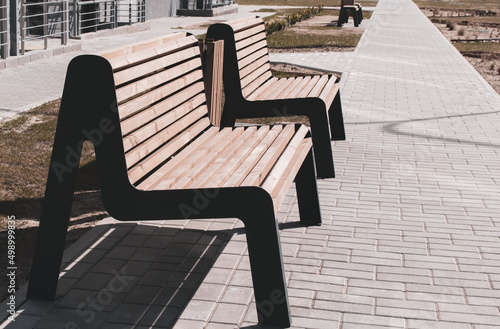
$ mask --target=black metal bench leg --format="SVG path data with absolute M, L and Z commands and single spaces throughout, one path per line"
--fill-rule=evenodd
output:
M 344 122 L 343 117 L 341 100 L 340 93 L 340 89 L 336 95 L 332 104 L 330 107 L 328 115 L 329 115 L 329 119 L 331 134 L 331 140 L 345 140 L 346 138 Z
M 249 215 L 244 221 L 253 282 L 259 323 L 261 324 L 278 326 L 288 328 L 291 324 L 291 319 L 282 258 L 278 227 L 272 206 L 261 205 L 264 206 L 251 217 Z
M 311 150 L 305 159 L 295 179 L 297 197 L 300 217 L 300 223 L 307 225 L 321 225 L 321 216 L 318 192 L 317 187 L 317 181 L 316 181 L 313 155 L 313 151 Z
M 323 113 L 318 113 L 309 116 L 311 128 L 311 134 L 313 142 L 314 155 L 316 166 L 316 172 L 318 177 L 323 178 L 334 178 L 335 174 L 333 154 L 330 138 L 330 130 L 328 127 L 328 120 L 326 112 L 323 104 Z
M 68 142 L 64 135 L 56 133 L 56 136 L 47 184 L 33 262 L 30 275 L 27 298 L 32 298 L 46 300 L 54 300 L 55 296 L 68 226 L 78 167 L 80 160 L 81 144 Z M 58 127 L 64 124 L 64 120 L 60 120 Z

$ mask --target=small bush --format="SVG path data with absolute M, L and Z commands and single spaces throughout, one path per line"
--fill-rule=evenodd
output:
M 297 13 L 288 15 L 281 19 L 275 19 L 266 23 L 265 25 L 266 35 L 268 35 L 286 28 L 287 27 L 303 20 L 304 19 L 308 19 L 314 15 L 320 13 L 323 9 L 321 5 L 317 7 L 312 7 L 305 9 L 300 9 Z
M 465 34 L 465 29 L 464 28 L 460 28 L 458 31 L 458 36 L 464 36 Z
M 490 69 L 491 70 L 493 71 L 495 69 L 495 65 L 493 64 L 491 64 Z
M 440 15 L 440 11 L 439 8 L 435 8 L 433 11 L 433 15 L 436 16 Z
M 451 31 L 455 30 L 456 26 L 457 25 L 453 22 L 449 20 L 446 23 L 446 27 Z
M 500 66 L 498 69 L 498 73 L 500 76 Z

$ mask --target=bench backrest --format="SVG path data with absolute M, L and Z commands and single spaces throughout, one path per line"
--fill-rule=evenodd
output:
M 197 135 L 211 126 L 207 110 L 203 79 L 203 74 L 198 39 L 194 36 L 183 33 L 177 33 L 169 36 L 130 46 L 118 48 L 100 55 L 109 61 L 113 69 L 117 100 L 129 179 L 136 186 L 155 169 L 169 159 Z
M 272 77 L 269 60 L 265 28 L 265 25 L 262 19 L 257 17 L 250 17 L 241 20 L 233 21 L 228 23 L 232 28 L 234 32 L 235 49 L 237 58 L 239 79 L 241 91 L 244 97 L 247 96 L 259 86 L 267 80 Z
M 341 0 L 341 7 L 346 6 L 354 6 L 354 0 Z

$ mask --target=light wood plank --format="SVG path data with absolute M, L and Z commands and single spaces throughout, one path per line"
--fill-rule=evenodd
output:
M 199 147 L 217 135 L 219 131 L 219 129 L 215 127 L 211 127 L 205 132 L 200 136 L 194 140 L 192 140 L 193 137 L 191 133 L 191 140 L 187 141 L 190 142 L 182 151 L 167 162 L 163 166 L 157 170 L 150 176 L 141 183 L 138 187 L 144 190 L 152 190 L 156 188 L 158 184 L 160 184 L 163 178 L 164 177 L 168 177 L 170 170 L 176 166 L 185 159 L 190 152 L 194 152 Z M 181 154 L 182 152 L 182 156 L 177 156 Z
M 327 83 L 319 97 L 320 98 L 324 100 L 327 109 L 330 107 L 339 89 L 339 84 L 335 83 L 336 79 L 336 77 L 332 76 Z
M 187 36 L 186 32 L 180 32 L 176 33 L 151 39 L 146 41 L 142 41 L 124 46 L 120 46 L 115 48 L 98 53 L 98 55 L 110 60 L 114 58 L 126 55 L 134 52 L 138 52 L 161 44 L 170 42 L 177 39 L 183 38 Z
M 114 58 L 110 60 L 110 64 L 111 64 L 115 73 L 123 70 L 131 66 L 139 64 L 139 63 L 148 61 L 154 58 L 160 57 L 179 50 L 190 46 L 193 47 L 198 44 L 196 37 L 192 36 L 187 36 L 187 37 L 174 40 L 170 42 L 158 45 L 152 48 L 148 48 L 141 51 L 135 52 L 119 57 Z
M 244 69 L 240 70 L 239 75 L 240 73 L 240 80 L 244 80 L 248 75 L 255 71 L 259 69 L 268 70 L 270 70 L 270 65 L 266 57 L 263 57 L 246 66 Z
M 194 122 L 196 122 L 204 116 L 206 116 L 206 106 L 204 105 L 194 111 L 186 111 L 185 107 L 180 107 L 161 118 L 161 122 L 151 122 L 136 132 L 124 138 L 124 147 L 126 151 L 126 156 L 128 168 L 131 167 L 142 159 L 146 157 L 158 147 L 181 132 L 188 127 Z
M 302 98 L 307 97 L 307 96 L 312 90 L 318 82 L 320 78 L 320 76 L 318 75 L 314 75 L 316 76 L 313 76 L 309 83 L 303 88 L 297 96 L 298 98 Z
M 328 81 L 328 76 L 326 75 L 322 75 L 318 82 L 314 87 L 307 97 L 319 97 L 320 94 L 324 87 Z
M 168 110 L 174 106 L 173 104 L 177 104 L 190 98 L 195 95 L 204 91 L 203 81 L 201 81 L 203 74 L 200 69 L 186 76 L 182 79 L 176 79 L 165 85 L 133 99 L 123 104 L 119 105 L 120 118 L 126 118 L 137 113 L 151 105 L 161 101 L 161 105 L 157 105 L 149 107 L 149 111 L 144 111 L 135 116 L 143 122 L 147 122 L 158 115 L 154 111 L 160 109 L 164 109 Z M 192 85 L 181 92 L 175 93 L 177 91 L 187 86 L 188 85 Z
M 265 83 L 268 79 L 272 78 L 272 75 L 270 71 L 265 71 L 264 74 L 263 74 L 249 84 L 244 88 L 242 89 L 242 93 L 244 97 L 246 97 L 257 88 L 261 85 Z
M 208 118 L 203 118 L 187 129 L 183 129 L 180 134 L 160 147 L 148 156 L 150 157 L 140 158 L 141 162 L 136 162 L 135 166 L 128 170 L 129 180 L 134 184 L 153 171 L 154 169 L 167 160 L 199 134 L 203 131 L 208 128 L 210 124 Z M 141 183 L 141 188 L 147 188 L 148 184 L 154 179 Z
M 242 88 L 244 88 L 259 77 L 268 71 L 269 71 L 269 65 L 270 64 L 266 63 L 261 66 L 257 68 L 250 73 L 248 74 L 244 77 L 240 79 L 241 84 Z
M 257 51 L 262 48 L 267 48 L 267 43 L 264 39 L 263 41 L 256 43 L 237 52 L 237 60 L 239 61 L 243 59 L 247 56 Z
M 231 128 L 224 128 L 215 135 L 208 139 L 204 139 L 204 141 L 194 149 L 190 150 L 184 149 L 160 169 L 163 174 L 160 180 L 155 185 L 155 189 L 160 190 L 168 189 L 176 182 L 189 172 L 193 166 L 194 166 L 200 161 L 202 161 L 203 157 L 217 149 L 217 145 L 219 145 L 226 142 L 228 138 L 233 131 Z M 202 134 L 199 138 L 203 138 Z
M 311 76 L 307 76 L 305 77 L 301 77 L 300 82 L 296 85 L 293 87 L 289 88 L 289 91 L 282 97 L 285 98 L 297 98 L 298 94 L 304 89 L 311 80 Z
M 296 77 L 294 78 L 289 78 L 293 81 L 292 82 L 286 89 L 282 89 L 279 94 L 274 95 L 273 98 L 274 99 L 282 99 L 287 98 L 287 95 L 292 92 L 300 85 L 303 80 L 303 77 Z
M 235 33 L 239 32 L 240 30 L 247 29 L 250 27 L 260 24 L 264 24 L 261 18 L 253 17 L 249 17 L 249 18 L 238 20 L 233 21 L 229 23 Z
M 262 141 L 268 134 L 270 130 L 270 126 L 262 126 L 258 128 L 256 133 L 251 135 L 250 139 L 244 143 L 241 147 L 238 148 L 235 154 L 223 168 L 224 169 L 215 173 L 210 177 L 208 181 L 203 182 L 203 186 L 212 186 L 221 187 L 226 185 L 227 181 L 233 177 L 234 173 L 249 156 L 253 154 L 254 150 Z
M 251 143 L 252 137 L 257 135 L 257 126 L 252 126 L 245 129 L 244 133 L 231 143 L 231 145 L 224 150 L 201 174 L 189 184 L 185 184 L 184 188 L 202 188 L 217 187 L 216 181 L 212 181 L 221 171 L 227 174 L 231 169 L 228 165 L 232 159 L 241 159 L 241 156 L 238 156 L 238 151 L 242 149 L 246 144 Z
M 201 62 L 199 58 L 193 58 L 192 60 L 180 64 L 161 72 L 129 84 L 124 85 L 116 90 L 117 99 L 119 104 L 128 99 L 132 98 L 153 88 L 180 77 L 186 73 L 196 69 L 201 69 Z
M 267 43 L 265 31 L 262 31 L 262 32 L 242 40 L 236 43 L 236 50 L 238 51 L 246 47 L 255 43 L 262 42 L 260 41 L 266 40 L 266 44 Z
M 268 88 L 272 88 L 277 82 L 278 84 L 278 78 L 273 77 L 256 90 L 250 94 L 247 98 L 249 100 L 254 100 L 259 99 L 260 95 L 268 90 Z
M 251 171 L 259 161 L 266 152 L 283 129 L 281 125 L 277 125 L 272 128 L 261 141 L 253 150 L 244 160 L 240 165 L 234 172 L 232 176 L 223 184 L 224 187 L 239 186 L 246 178 Z
M 189 169 L 185 171 L 169 184 L 162 182 L 162 187 L 172 189 L 185 189 L 195 180 L 204 174 L 209 173 L 207 168 L 214 164 L 218 158 L 222 157 L 222 155 L 226 150 L 231 148 L 231 145 L 237 141 L 245 131 L 244 127 L 239 127 L 234 129 L 231 133 L 214 145 L 212 149 L 199 157 L 194 161 Z M 195 154 L 191 156 L 197 156 Z
M 269 99 L 273 99 L 277 98 L 277 94 L 278 95 L 285 90 L 294 82 L 294 78 L 281 78 L 276 85 L 276 86 L 270 88 L 266 91 L 260 95 L 258 99 L 264 100 Z
M 258 25 L 245 29 L 239 31 L 234 34 L 235 40 L 236 43 L 248 37 L 256 34 L 262 31 L 265 31 L 265 25 L 263 24 L 258 24 Z
M 262 186 L 265 190 L 269 192 L 273 200 L 274 207 L 276 213 L 279 209 L 279 207 L 282 202 L 295 178 L 312 146 L 312 139 L 308 138 L 304 139 L 302 138 L 299 145 L 295 149 L 291 147 L 286 150 L 264 182 Z
M 244 69 L 247 65 L 249 65 L 255 61 L 262 57 L 264 57 L 269 61 L 268 51 L 267 48 L 262 48 L 247 56 L 238 61 L 238 66 L 240 70 Z
M 247 176 L 240 185 L 243 186 L 259 186 L 265 178 L 280 156 L 283 151 L 287 146 L 290 140 L 294 135 L 295 129 L 295 125 L 287 125 L 281 132 L 252 169 Z
M 199 48 L 197 43 L 196 45 L 186 49 L 180 50 L 164 56 L 139 64 L 118 72 L 114 73 L 115 84 L 118 86 L 129 81 L 151 74 L 155 72 L 166 68 L 181 61 L 199 56 Z

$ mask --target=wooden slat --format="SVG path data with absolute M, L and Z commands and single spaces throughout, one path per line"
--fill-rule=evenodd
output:
M 330 107 L 338 91 L 339 87 L 337 83 L 335 83 L 336 77 L 332 76 L 323 90 L 319 97 L 324 100 L 327 109 Z
M 199 95 L 182 104 L 179 108 L 174 109 L 172 113 L 165 111 L 167 114 L 159 117 L 153 122 L 148 123 L 124 137 L 124 146 L 126 151 L 137 145 L 171 124 L 174 121 L 196 108 L 200 105 L 205 102 L 205 94 L 199 94 Z M 203 106 L 195 111 L 201 116 L 208 114 L 206 106 Z M 183 123 L 187 127 L 191 122 L 186 121 Z
M 260 126 L 256 133 L 251 135 L 250 139 L 244 143 L 241 147 L 238 148 L 236 153 L 235 153 L 234 157 L 230 158 L 228 163 L 224 166 L 223 170 L 220 170 L 211 176 L 208 181 L 203 182 L 203 186 L 212 186 L 221 187 L 226 185 L 227 181 L 233 177 L 234 173 L 241 165 L 254 151 L 254 150 L 262 141 L 268 134 L 270 130 L 270 126 Z
M 155 189 L 160 190 L 169 189 L 174 183 L 180 179 L 194 166 L 200 161 L 202 161 L 203 157 L 217 149 L 217 145 L 224 143 L 233 131 L 231 128 L 224 128 L 215 135 L 207 139 L 201 136 L 197 139 L 203 138 L 203 143 L 199 144 L 195 149 L 184 149 L 171 160 L 158 170 L 164 174 L 162 176 L 155 185 Z
M 128 168 L 131 167 L 142 159 L 146 157 L 158 147 L 181 132 L 193 123 L 205 116 L 207 111 L 206 106 L 202 106 L 196 110 L 187 112 L 185 107 L 180 107 L 174 111 L 167 113 L 164 117 L 160 118 L 161 122 L 153 122 L 147 125 L 142 129 L 131 135 L 127 136 L 124 140 L 124 147 L 126 151 L 126 157 Z
M 328 76 L 327 75 L 323 75 L 318 82 L 314 87 L 312 91 L 306 96 L 311 97 L 319 97 L 320 94 L 326 84 L 328 80 Z
M 157 170 L 140 184 L 137 187 L 146 190 L 153 190 L 161 181 L 164 177 L 168 177 L 169 170 L 180 162 L 184 160 L 187 155 L 191 152 L 193 152 L 204 143 L 213 138 L 219 133 L 219 129 L 215 127 L 211 127 L 199 137 L 192 141 L 193 135 L 194 134 L 190 134 L 190 140 L 187 141 L 191 143 L 184 148 L 181 157 L 175 156 L 171 159 L 163 166 Z M 190 133 L 188 130 L 184 133 Z M 209 121 L 208 118 L 205 120 Z
M 263 31 L 259 33 L 258 34 L 251 36 L 236 43 L 236 50 L 239 51 L 244 48 L 253 44 L 266 40 L 266 44 L 267 43 L 265 31 Z
M 273 97 L 277 99 L 282 99 L 287 98 L 287 95 L 292 92 L 297 88 L 299 87 L 303 80 L 303 77 L 298 77 L 294 78 L 289 78 L 293 81 L 292 82 L 286 89 L 280 90 L 282 91 L 278 94 Z
M 132 53 L 141 51 L 155 46 L 173 41 L 177 39 L 183 38 L 188 35 L 184 32 L 181 32 L 173 34 L 135 43 L 129 45 L 117 47 L 97 54 L 109 60 Z
M 134 117 L 143 123 L 147 122 L 156 116 L 158 112 L 162 113 L 175 106 L 171 104 L 177 104 L 190 98 L 195 95 L 204 91 L 203 81 L 200 81 L 204 76 L 200 69 L 189 74 L 182 79 L 176 79 L 169 83 L 159 88 L 153 90 L 134 99 L 119 106 L 120 118 L 126 118 L 146 108 L 151 105 L 161 101 L 162 102 L 149 108 L 149 111 L 144 111 Z M 172 93 L 185 87 L 197 81 L 199 81 L 186 89 L 175 94 Z M 128 131 L 127 129 L 124 133 L 125 135 Z M 122 125 L 124 129 L 126 128 Z
M 312 90 L 318 82 L 320 80 L 320 76 L 318 75 L 314 75 L 316 76 L 313 76 L 309 83 L 303 88 L 297 96 L 298 98 L 302 98 L 307 97 L 307 96 Z
M 142 161 L 137 163 L 138 164 L 128 171 L 130 181 L 134 184 L 148 174 L 154 169 L 173 155 L 180 149 L 191 141 L 195 137 L 203 131 L 208 128 L 210 124 L 208 118 L 203 118 L 191 126 L 186 130 L 183 129 L 182 133 L 177 136 L 170 141 L 153 152 L 146 158 L 141 158 Z M 148 184 L 154 180 L 152 179 L 141 184 L 142 187 L 147 188 Z
M 141 64 L 135 65 L 129 68 L 115 73 L 114 76 L 115 80 L 115 84 L 118 86 L 124 83 L 138 78 L 153 73 L 158 70 L 164 69 L 172 65 L 181 61 L 193 58 L 199 56 L 199 50 L 198 41 L 189 48 L 178 51 L 172 53 L 149 61 Z
M 276 85 L 269 88 L 267 89 L 269 90 L 262 92 L 258 98 L 258 99 L 262 100 L 269 99 L 275 99 L 283 90 L 287 90 L 288 87 L 293 83 L 294 79 L 295 78 L 282 78 L 278 80 L 279 81 L 275 84 Z
M 199 44 L 195 36 L 187 36 L 187 37 L 174 40 L 170 42 L 158 45 L 153 48 L 148 48 L 137 52 L 133 52 L 129 54 L 111 59 L 110 63 L 112 66 L 115 73 L 124 69 L 131 66 L 136 65 L 142 62 L 148 61 L 158 57 L 164 56 L 170 53 L 178 51 L 183 48 Z
M 243 59 L 247 56 L 257 51 L 262 48 L 267 48 L 267 44 L 266 40 L 264 40 L 250 46 L 243 49 L 237 52 L 237 57 L 238 61 L 239 61 Z
M 116 91 L 117 99 L 119 103 L 123 102 L 125 100 L 133 97 L 157 86 L 178 78 L 187 72 L 201 68 L 201 62 L 199 58 L 193 58 L 192 60 L 175 66 L 166 70 L 129 84 L 123 86 Z
M 276 213 L 279 209 L 279 205 L 281 204 L 307 155 L 311 149 L 312 145 L 312 138 L 305 138 L 307 139 L 299 138 L 300 143 L 296 148 L 291 146 L 293 142 L 291 142 L 289 147 L 282 155 L 264 182 L 262 186 L 265 190 L 269 192 L 273 200 L 274 207 Z
M 244 180 L 240 185 L 243 186 L 259 186 L 263 181 L 276 162 L 279 157 L 287 146 L 290 140 L 294 135 L 295 129 L 295 125 L 287 125 L 266 151 L 263 155 L 259 161 L 252 169 Z
M 234 34 L 235 42 L 237 43 L 242 40 L 258 33 L 262 31 L 265 31 L 265 25 L 263 24 L 258 24 L 258 25 L 245 29 L 241 30 L 238 32 Z
M 311 80 L 311 77 L 309 76 L 305 76 L 307 77 L 300 77 L 302 78 L 298 84 L 292 88 L 290 88 L 289 92 L 285 94 L 283 98 L 297 98 L 298 94 L 305 88 L 306 88 L 308 84 Z
M 252 137 L 257 135 L 257 126 L 252 126 L 245 129 L 244 133 L 237 139 L 232 142 L 230 146 L 225 149 L 204 171 L 195 179 L 190 183 L 185 185 L 184 188 L 200 188 L 217 186 L 217 184 L 212 181 L 221 171 L 227 174 L 230 169 L 228 165 L 232 159 L 241 159 L 241 156 L 238 156 L 238 151 L 242 149 L 246 144 L 251 143 Z
M 228 24 L 232 27 L 234 32 L 238 32 L 243 29 L 247 29 L 249 27 L 254 26 L 260 24 L 264 23 L 263 22 L 261 18 L 253 17 L 249 17 L 244 19 L 232 21 L 227 23 Z
M 278 80 L 279 79 L 274 77 L 270 79 L 264 84 L 255 91 L 250 94 L 247 98 L 249 100 L 254 100 L 259 99 L 261 94 L 265 92 L 270 88 L 275 85 L 278 81 Z
M 245 131 L 244 127 L 237 127 L 230 134 L 214 145 L 214 149 L 201 156 L 193 162 L 191 167 L 184 171 L 182 175 L 178 175 L 176 180 L 173 180 L 169 185 L 162 182 L 162 186 L 165 188 L 167 187 L 171 189 L 185 189 L 195 180 L 204 174 L 208 174 L 207 168 L 214 164 L 218 158 L 222 156 L 226 150 L 231 148 L 231 145 L 236 143 L 237 141 Z
M 261 85 L 265 83 L 268 79 L 272 78 L 272 73 L 269 71 L 265 71 L 264 74 L 263 74 L 249 84 L 244 88 L 242 89 L 242 93 L 244 97 L 248 96 L 248 95 Z
M 267 48 L 263 48 L 259 50 L 242 59 L 238 61 L 238 66 L 240 70 L 245 68 L 248 65 L 252 63 L 262 57 L 265 57 L 269 61 L 268 51 Z
M 282 125 L 273 126 L 273 127 L 253 150 L 244 160 L 239 166 L 233 173 L 229 179 L 223 184 L 224 187 L 239 186 L 243 182 L 250 172 L 266 152 L 271 145 L 278 136 L 282 130 Z
M 258 69 L 270 70 L 270 64 L 268 63 L 268 59 L 265 57 L 263 57 L 246 66 L 245 68 L 240 70 L 239 75 L 240 73 L 240 79 L 242 80 L 251 73 L 257 70 Z

